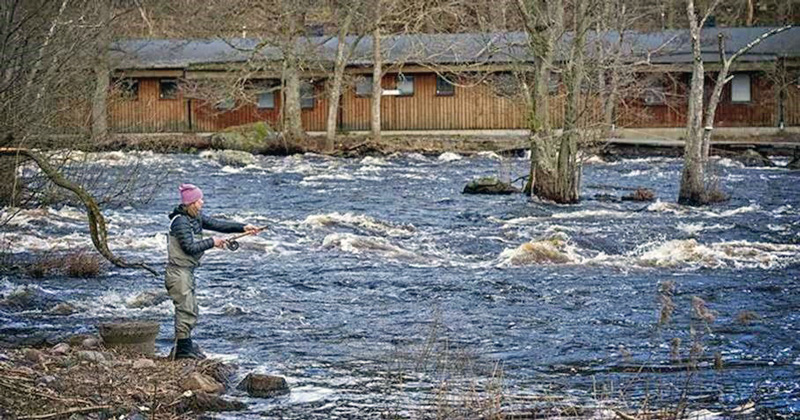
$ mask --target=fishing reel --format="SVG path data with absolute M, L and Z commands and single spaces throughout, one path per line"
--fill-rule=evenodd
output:
M 239 249 L 240 245 L 238 241 L 234 240 L 227 240 L 225 244 L 226 249 L 230 251 L 235 251 Z

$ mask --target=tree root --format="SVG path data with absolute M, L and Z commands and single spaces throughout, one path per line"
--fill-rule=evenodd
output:
M 31 150 L 23 148 L 0 148 L 0 156 L 17 156 L 22 155 L 32 159 L 53 183 L 72 192 L 79 198 L 86 208 L 92 242 L 99 253 L 115 266 L 123 268 L 137 268 L 146 270 L 155 276 L 159 276 L 158 271 L 143 263 L 130 263 L 117 256 L 109 249 L 107 244 L 108 236 L 105 219 L 95 199 L 81 186 L 68 180 L 41 155 Z

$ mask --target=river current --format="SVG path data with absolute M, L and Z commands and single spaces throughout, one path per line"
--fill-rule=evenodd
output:
M 238 363 L 240 370 L 285 375 L 293 392 L 271 400 L 237 397 L 250 403 L 249 411 L 231 416 L 265 415 L 298 418 L 432 417 L 449 409 L 465 412 L 547 413 L 608 406 L 675 406 L 685 392 L 690 406 L 720 412 L 755 400 L 758 408 L 792 414 L 800 409 L 800 172 L 774 168 L 746 168 L 728 159 L 716 159 L 718 182 L 733 198 L 719 206 L 694 208 L 675 205 L 681 160 L 660 157 L 606 161 L 592 157 L 584 167 L 581 204 L 566 206 L 537 202 L 521 195 L 481 196 L 460 194 L 467 181 L 480 176 L 514 177 L 528 173 L 524 157 L 402 154 L 383 158 L 340 159 L 313 155 L 258 157 L 246 167 L 223 166 L 213 156 L 114 152 L 94 155 L 89 164 L 109 179 L 137 164 L 157 184 L 155 197 L 147 203 L 108 209 L 110 248 L 128 259 L 146 261 L 163 271 L 168 214 L 177 202 L 177 184 L 190 181 L 205 191 L 205 214 L 270 227 L 258 237 L 242 239 L 239 251 L 209 250 L 197 272 L 201 316 L 193 337 L 209 355 Z M 60 276 L 33 280 L 21 275 L 0 276 L 0 298 L 22 293 L 27 287 L 55 302 L 69 302 L 78 312 L 54 316 L 48 307 L 0 309 L 0 333 L 8 335 L 94 333 L 99 322 L 123 319 L 148 319 L 162 323 L 157 346 L 163 354 L 171 347 L 172 305 L 164 296 L 163 280 L 139 271 L 110 268 L 98 279 L 72 279 Z M 16 256 L 92 247 L 81 208 L 61 205 L 42 210 L 2 209 L 2 217 L 18 212 L 0 234 L 0 246 Z M 653 203 L 606 201 L 600 195 L 623 195 L 639 185 L 653 189 L 659 199 Z M 671 316 L 659 323 L 664 303 L 658 290 L 670 290 Z M 693 308 L 694 297 L 702 299 L 705 320 Z

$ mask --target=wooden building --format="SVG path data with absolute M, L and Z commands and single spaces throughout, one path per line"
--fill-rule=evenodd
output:
M 384 57 L 387 72 L 381 82 L 384 89 L 381 106 L 382 130 L 502 130 L 527 128 L 528 110 L 519 86 L 501 81 L 510 80 L 536 58 L 526 54 L 524 33 L 413 35 L 386 38 Z M 261 69 L 250 76 L 251 89 L 241 95 L 211 99 L 195 95 L 196 85 L 239 77 L 242 63 L 254 61 L 243 48 L 233 48 L 231 44 L 254 45 L 255 40 L 156 40 L 119 42 L 115 49 L 115 82 L 109 100 L 109 126 L 112 131 L 127 133 L 177 132 L 214 132 L 233 126 L 263 121 L 278 129 L 282 116 L 279 72 Z M 768 39 L 738 60 L 732 70 L 733 79 L 725 87 L 716 116 L 718 127 L 779 127 L 800 126 L 800 28 L 793 28 Z M 641 87 L 623 94 L 614 112 L 617 127 L 644 128 L 684 128 L 688 85 L 691 75 L 691 57 L 687 36 L 677 30 L 668 32 L 626 35 L 630 43 L 625 59 L 629 62 L 650 56 L 648 64 L 637 64 L 634 74 Z M 343 91 L 337 119 L 338 131 L 346 132 L 370 130 L 371 41 L 367 37 L 356 47 L 347 71 L 349 82 Z M 325 131 L 327 108 L 325 83 L 338 40 L 325 38 L 303 44 L 315 46 L 304 55 L 312 58 L 301 94 L 303 126 L 309 132 Z M 770 28 L 705 28 L 704 51 L 709 93 L 718 64 L 717 35 L 725 36 L 728 55 Z M 563 120 L 564 90 L 555 85 L 552 90 L 550 121 L 557 128 Z M 266 50 L 257 58 L 265 63 L 280 63 L 280 51 Z M 603 119 L 599 103 L 586 107 L 593 120 Z

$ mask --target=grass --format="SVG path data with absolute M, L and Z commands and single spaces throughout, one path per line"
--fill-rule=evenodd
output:
M 50 276 L 62 274 L 74 278 L 94 278 L 100 276 L 103 272 L 105 267 L 102 258 L 95 253 L 85 250 L 81 250 L 61 255 L 55 255 L 48 253 L 39 256 L 32 262 L 23 269 L 31 278 L 40 279 Z

